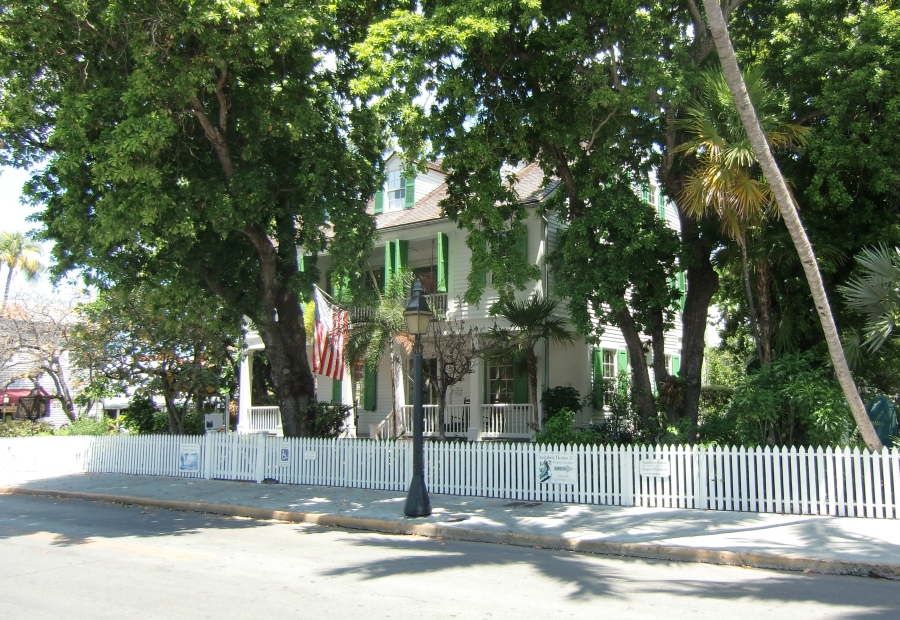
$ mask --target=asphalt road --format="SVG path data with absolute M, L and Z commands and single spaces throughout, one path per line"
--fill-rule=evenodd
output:
M 175 618 L 181 619 L 386 618 L 418 619 L 453 618 L 527 619 L 534 618 L 754 618 L 900 618 L 900 582 L 619 558 L 497 545 L 445 541 L 69 500 L 0 496 L 0 618 L 32 619 Z

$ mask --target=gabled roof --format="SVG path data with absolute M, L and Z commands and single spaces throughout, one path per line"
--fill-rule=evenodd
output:
M 380 230 L 441 220 L 444 216 L 438 204 L 447 196 L 447 184 L 443 183 L 421 199 L 411 208 L 374 214 L 374 202 L 370 201 L 367 211 L 375 216 L 376 228 Z M 550 196 L 559 184 L 558 179 L 552 179 L 545 185 L 545 176 L 538 164 L 533 163 L 526 166 L 516 173 L 517 182 L 515 188 L 523 204 L 530 205 L 538 204 Z M 446 173 L 439 167 L 442 160 L 428 166 L 439 172 Z

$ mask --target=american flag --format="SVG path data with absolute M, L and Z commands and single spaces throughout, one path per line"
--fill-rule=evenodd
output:
M 344 351 L 345 339 L 349 318 L 349 313 L 327 302 L 318 287 L 314 287 L 315 311 L 315 339 L 313 349 L 313 372 L 327 376 L 337 380 L 342 380 L 344 373 Z

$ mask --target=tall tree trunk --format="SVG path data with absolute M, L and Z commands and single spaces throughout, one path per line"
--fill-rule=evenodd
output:
M 757 276 L 756 280 L 758 317 L 759 321 L 759 333 L 762 346 L 764 366 L 772 362 L 772 342 L 774 331 L 774 322 L 771 289 L 771 276 L 767 259 L 762 259 L 756 263 Z
M 763 367 L 767 364 L 763 350 L 759 320 L 755 304 L 752 284 L 751 280 L 746 238 L 744 231 L 741 229 L 738 234 L 737 239 L 741 253 L 742 277 L 748 304 L 748 312 L 759 361 Z
M 690 443 L 696 442 L 702 379 L 702 369 L 705 347 L 705 337 L 710 303 L 719 286 L 718 275 L 714 269 L 710 260 L 713 242 L 702 233 L 700 222 L 684 213 L 679 209 L 682 237 L 686 249 L 687 277 L 687 288 L 682 316 L 682 354 L 680 374 L 684 381 L 682 397 L 682 416 L 689 418 L 691 426 L 686 440 Z
M 273 388 L 278 402 L 285 436 L 296 437 L 309 435 L 304 411 L 315 400 L 315 386 L 306 351 L 307 336 L 299 294 L 289 285 L 290 279 L 300 271 L 293 239 L 293 222 L 289 219 L 279 225 L 280 241 L 277 248 L 262 229 L 249 224 L 243 231 L 255 248 L 260 268 L 258 288 L 262 308 L 253 313 L 271 367 Z
M 537 380 L 538 370 L 538 361 L 532 347 L 528 352 L 527 356 L 527 360 L 529 379 L 529 385 L 533 408 L 533 423 L 536 430 L 540 428 L 540 421 L 538 407 Z
M 0 314 L 5 313 L 11 288 L 11 284 L 13 277 L 14 270 L 12 266 L 8 264 L 8 272 L 5 287 L 4 297 L 3 298 L 2 309 L 0 309 Z
M 646 439 L 651 420 L 655 419 L 657 414 L 652 392 L 652 387 L 644 357 L 644 353 L 639 331 L 630 312 L 626 306 L 618 314 L 618 323 L 624 337 L 631 362 L 632 376 L 632 388 L 635 405 L 641 418 Z
M 751 102 L 737 62 L 725 19 L 717 0 L 703 0 L 707 15 L 726 81 L 731 92 L 743 124 L 766 179 L 773 192 L 802 264 L 821 322 L 825 338 L 836 374 L 863 439 L 870 450 L 880 452 L 883 447 L 866 412 L 849 368 L 840 340 L 814 253 L 784 179 L 772 154 Z

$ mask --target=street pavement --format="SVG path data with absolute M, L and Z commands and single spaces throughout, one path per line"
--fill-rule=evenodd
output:
M 478 618 L 502 620 L 541 618 L 753 618 L 801 620 L 806 618 L 893 619 L 900 617 L 900 582 L 868 578 L 809 574 L 629 558 L 376 533 L 363 531 L 58 498 L 0 495 L 0 614 L 3 618 L 37 620 L 96 620 L 132 618 L 213 618 L 228 619 L 315 618 L 342 619 Z M 298 501 L 327 500 L 308 489 L 293 489 Z
M 510 501 L 502 499 L 432 495 L 433 516 L 423 519 L 406 519 L 402 514 L 405 493 L 332 487 L 267 484 L 165 477 L 104 474 L 82 474 L 32 479 L 0 474 L 0 486 L 35 492 L 89 493 L 115 497 L 122 501 L 154 500 L 157 506 L 196 504 L 190 508 L 209 512 L 260 517 L 269 516 L 290 521 L 306 521 L 386 532 L 423 534 L 438 537 L 587 551 L 648 558 L 673 559 L 840 574 L 859 574 L 892 578 L 900 578 L 900 520 L 887 520 L 674 509 L 656 509 Z

